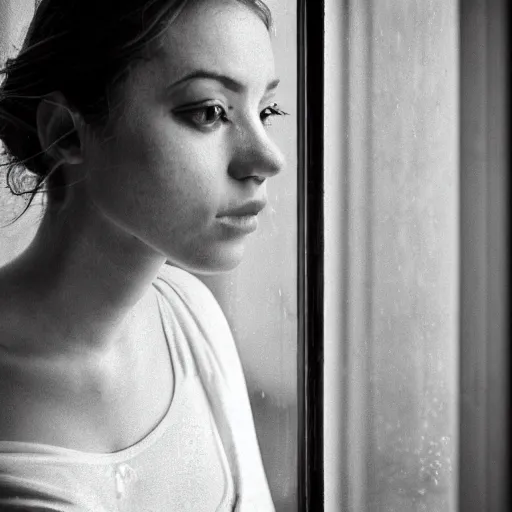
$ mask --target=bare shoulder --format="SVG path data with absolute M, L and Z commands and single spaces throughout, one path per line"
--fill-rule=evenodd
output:
M 11 339 L 9 344 L 10 348 L 0 346 L 0 420 L 0 441 L 29 442 L 34 442 L 46 444 L 55 444 L 55 440 L 60 438 L 65 439 L 66 427 L 72 424 L 73 417 L 66 413 L 64 405 L 68 403 L 66 389 L 70 381 L 56 365 L 49 364 L 44 357 L 19 353 L 13 348 L 24 344 L 23 340 Z
M 0 345 L 0 409 L 2 413 L 0 417 L 0 440 L 14 441 L 23 439 L 26 426 L 30 423 L 29 419 L 36 417 L 37 401 L 34 392 L 37 388 L 34 377 L 31 373 L 29 365 L 25 365 L 20 358 L 14 355 L 10 347 L 16 344 L 16 340 L 2 332 L 1 338 L 8 338 L 7 343 Z
M 13 350 L 31 335 L 29 333 L 35 326 L 35 315 L 38 310 L 38 305 L 30 295 L 30 287 L 21 276 L 16 261 L 12 263 L 0 268 L 0 348 L 12 348 Z
M 33 432 L 45 417 L 44 408 L 49 409 L 43 395 L 45 381 L 42 360 L 30 354 L 26 349 L 37 344 L 36 333 L 37 327 L 31 313 L 33 307 L 37 309 L 37 305 L 24 303 L 18 294 L 7 295 L 2 293 L 0 297 L 0 411 L 0 440 L 25 440 L 31 437 Z

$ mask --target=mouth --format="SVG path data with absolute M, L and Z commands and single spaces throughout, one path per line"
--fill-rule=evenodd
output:
M 258 220 L 257 215 L 243 215 L 231 216 L 226 216 L 218 217 L 221 225 L 229 229 L 238 233 L 244 234 L 248 234 L 253 232 L 257 230 L 258 224 Z
M 218 215 L 219 218 L 228 217 L 234 217 L 255 216 L 266 207 L 266 200 L 255 200 L 238 206 L 235 206 Z
M 258 224 L 257 214 L 267 205 L 265 200 L 260 201 L 252 201 L 239 206 L 234 207 L 217 216 L 222 225 L 227 228 L 243 234 L 247 234 L 256 231 Z

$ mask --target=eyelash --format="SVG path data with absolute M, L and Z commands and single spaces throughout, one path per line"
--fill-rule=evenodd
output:
M 225 110 L 222 106 L 215 104 L 210 104 L 181 110 L 176 112 L 179 115 L 187 119 L 195 125 L 206 129 L 215 127 L 220 122 L 226 123 L 230 122 Z M 271 126 L 271 117 L 289 115 L 280 108 L 277 103 L 273 103 L 260 111 L 260 118 L 264 126 Z M 214 115 L 214 119 L 209 121 L 204 118 L 209 113 Z
M 271 122 L 270 121 L 272 117 L 290 115 L 279 108 L 278 103 L 273 103 L 264 109 L 260 114 L 260 118 L 265 126 L 270 126 Z M 262 117 L 266 111 L 265 117 Z

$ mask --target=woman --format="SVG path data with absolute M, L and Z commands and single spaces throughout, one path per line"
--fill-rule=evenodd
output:
M 47 208 L 34 241 L 22 255 L 0 271 L 0 510 L 75 511 L 274 511 L 262 465 L 240 362 L 226 320 L 210 292 L 186 271 L 209 274 L 234 268 L 242 259 L 245 237 L 257 228 L 257 215 L 265 205 L 266 180 L 281 170 L 284 160 L 265 130 L 270 118 L 283 113 L 272 100 L 277 84 L 269 36 L 270 14 L 260 0 L 42 0 L 19 56 L 5 67 L 6 78 L 0 90 L 0 133 L 9 157 L 9 181 L 15 186 L 20 165 L 32 172 L 47 195 Z

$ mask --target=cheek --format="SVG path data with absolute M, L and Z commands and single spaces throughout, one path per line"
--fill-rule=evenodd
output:
M 228 171 L 218 144 L 208 144 L 187 134 L 166 132 L 164 127 L 158 130 L 141 127 L 140 131 L 126 131 L 111 145 L 105 148 L 96 164 L 91 183 L 95 202 L 119 221 L 150 232 L 165 223 L 167 233 L 176 230 L 186 232 L 196 225 L 208 223 L 215 215 L 222 197 L 223 184 Z

